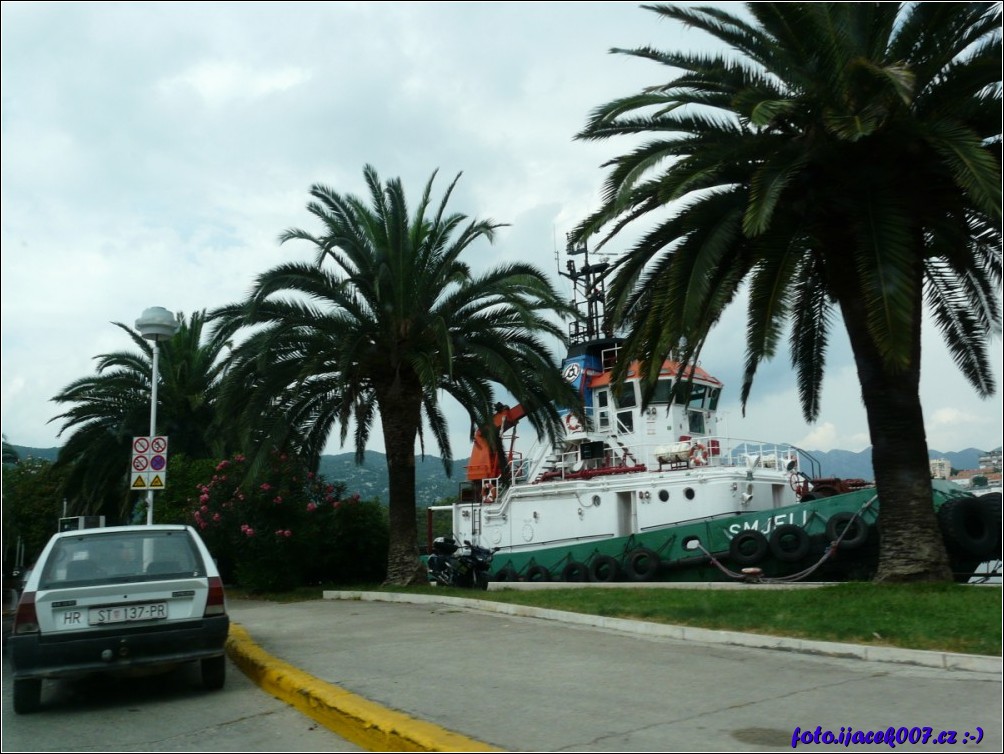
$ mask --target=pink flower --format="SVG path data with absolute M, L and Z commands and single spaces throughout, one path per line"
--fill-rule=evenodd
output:
M 244 531 L 245 535 L 250 538 L 251 537 L 253 537 L 255 533 L 253 528 L 249 527 L 247 527 Z
M 308 472 L 307 477 L 309 480 L 313 480 L 315 478 L 315 474 L 312 472 Z
M 260 489 L 263 491 L 267 491 L 271 489 L 271 485 L 269 483 L 265 482 L 260 485 Z
M 200 495 L 199 499 L 201 503 L 206 503 L 209 501 L 210 497 L 207 493 L 202 493 L 204 494 Z
M 222 519 L 219 513 L 214 513 L 212 519 L 214 522 L 218 522 Z
M 230 462 L 226 460 L 222 460 L 216 467 L 216 471 L 221 471 L 230 466 Z
M 277 504 L 281 504 L 283 502 L 283 498 L 280 496 L 276 496 L 273 501 L 273 502 Z
M 337 500 L 332 503 L 332 507 L 335 509 L 339 508 L 341 504 L 340 501 Z
M 209 509 L 208 505 L 202 505 L 200 508 L 201 512 L 206 513 L 210 510 Z
M 316 510 L 317 509 L 317 505 L 313 502 L 309 502 L 306 507 L 308 512 L 312 512 Z
M 203 530 L 207 528 L 208 524 L 205 522 L 200 520 L 198 523 L 199 527 Z
M 284 535 L 287 539 L 288 538 L 292 536 L 292 534 L 291 530 L 287 530 L 289 529 L 285 530 Z

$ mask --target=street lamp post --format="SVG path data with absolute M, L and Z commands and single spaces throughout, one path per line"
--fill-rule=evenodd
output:
M 162 307 L 152 307 L 145 310 L 135 324 L 136 328 L 144 339 L 152 341 L 152 373 L 151 392 L 150 429 L 149 433 L 151 438 L 156 435 L 157 397 L 159 376 L 158 370 L 159 352 L 159 342 L 169 340 L 178 330 L 179 324 L 174 314 Z M 153 521 L 154 493 L 152 488 L 147 489 L 147 525 L 152 525 Z

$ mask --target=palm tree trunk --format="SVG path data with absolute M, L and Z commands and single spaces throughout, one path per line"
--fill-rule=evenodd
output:
M 419 560 L 417 533 L 415 467 L 415 445 L 419 424 L 421 405 L 421 389 L 404 390 L 398 382 L 384 390 L 378 390 L 381 421 L 384 435 L 389 484 L 389 543 L 386 584 L 403 586 L 424 583 L 425 575 Z
M 920 366 L 920 301 L 915 309 L 917 313 L 910 366 L 897 372 L 885 364 L 869 334 L 860 294 L 841 298 L 840 305 L 854 354 L 873 447 L 873 466 L 879 501 L 880 550 L 876 581 L 951 581 L 952 575 L 946 551 L 934 511 L 926 434 L 919 394 Z

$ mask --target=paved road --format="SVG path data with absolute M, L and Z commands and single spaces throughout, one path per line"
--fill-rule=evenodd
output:
M 321 689 L 333 683 L 344 700 L 363 698 L 403 716 L 394 724 L 401 728 L 424 721 L 491 747 L 514 751 L 791 751 L 794 730 L 840 734 L 842 728 L 861 732 L 905 728 L 904 737 L 931 734 L 927 744 L 896 744 L 896 751 L 919 751 L 949 747 L 989 752 L 1003 750 L 1001 659 L 963 660 L 958 669 L 911 664 L 911 653 L 889 653 L 884 662 L 741 645 L 742 638 L 690 631 L 688 640 L 620 631 L 616 620 L 601 627 L 491 612 L 458 604 L 412 604 L 332 599 L 290 604 L 232 602 L 231 618 L 248 632 L 250 646 L 311 675 Z M 315 687 L 287 673 L 275 686 L 292 697 L 311 696 Z M 956 657 L 924 652 L 914 657 L 933 665 L 954 665 Z M 955 745 L 933 743 L 942 731 L 955 731 Z M 797 745 L 800 750 L 833 748 L 814 743 Z M 850 750 L 877 750 L 874 744 L 850 745 Z M 963 737 L 976 735 L 979 727 L 983 732 L 980 744 Z M 736 641 L 738 645 L 714 643 L 720 639 Z M 832 645 L 832 651 L 842 652 L 846 645 Z

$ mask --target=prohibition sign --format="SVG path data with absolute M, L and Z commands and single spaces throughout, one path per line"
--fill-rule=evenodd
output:
M 150 445 L 148 437 L 135 437 L 133 445 L 133 450 L 135 454 L 144 454 L 148 452 Z
M 166 466 L 166 459 L 164 455 L 154 455 L 151 459 L 150 463 L 150 467 L 155 471 L 162 471 Z
M 150 444 L 152 451 L 159 454 L 164 453 L 167 447 L 167 440 L 163 437 L 158 436 L 153 438 Z
M 147 456 L 141 455 L 133 458 L 132 464 L 135 472 L 144 472 L 148 469 L 149 460 Z

